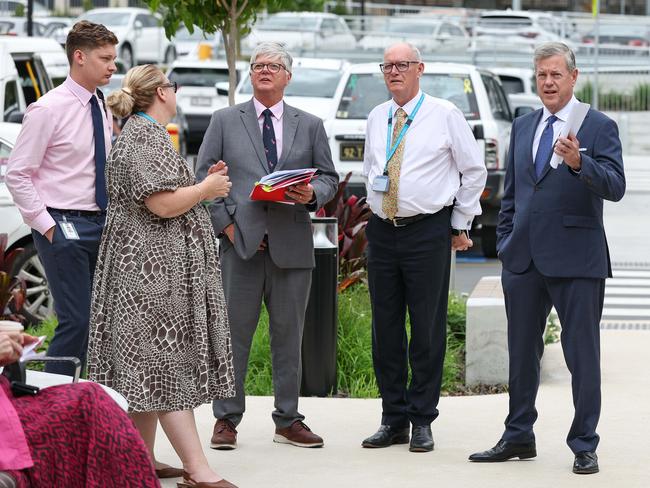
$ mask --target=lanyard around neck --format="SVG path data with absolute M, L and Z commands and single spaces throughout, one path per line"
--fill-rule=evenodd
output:
M 387 135 L 386 158 L 386 164 L 384 172 L 386 172 L 389 163 L 395 153 L 421 106 L 425 97 L 424 93 L 422 93 L 415 107 L 412 112 L 408 117 L 395 142 L 391 148 L 392 131 L 393 109 L 392 105 L 389 111 Z
M 144 112 L 140 111 L 141 112 L 137 112 L 136 115 L 140 116 L 156 124 L 160 125 L 154 118 Z

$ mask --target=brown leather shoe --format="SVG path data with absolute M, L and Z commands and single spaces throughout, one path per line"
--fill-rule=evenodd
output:
M 183 471 L 183 481 L 177 483 L 177 488 L 237 488 L 237 486 L 224 479 L 217 482 L 197 482 L 191 478 L 189 474 Z
M 308 426 L 301 421 L 297 420 L 290 427 L 284 428 L 276 428 L 275 435 L 273 441 L 279 443 L 290 444 L 299 447 L 311 448 L 318 447 L 322 447 L 324 443 L 322 438 L 311 431 Z
M 237 446 L 237 431 L 234 424 L 230 420 L 224 419 L 218 419 L 215 424 L 211 441 L 210 447 L 219 450 L 234 450 Z
M 157 469 L 156 467 L 155 471 L 156 475 L 159 479 L 176 478 L 182 477 L 184 472 L 182 468 L 176 468 L 168 466 L 168 467 Z

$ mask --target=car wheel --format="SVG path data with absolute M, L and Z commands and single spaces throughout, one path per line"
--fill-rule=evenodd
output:
M 34 244 L 31 242 L 23 247 L 24 251 L 17 258 L 14 264 L 14 274 L 18 276 L 24 280 L 26 287 L 26 298 L 21 313 L 29 323 L 35 325 L 54 313 L 54 301 L 49 289 L 47 280 L 44 268 L 36 251 Z
M 124 45 L 120 51 L 120 57 L 123 63 L 126 70 L 128 70 L 133 67 L 134 63 L 133 53 L 131 47 L 128 45 Z
M 173 46 L 169 46 L 166 51 L 164 59 L 164 63 L 166 66 L 170 66 L 175 60 L 177 56 L 176 52 Z
M 485 257 L 492 258 L 497 258 L 496 241 L 496 226 L 483 226 L 481 232 L 481 245 L 482 251 Z

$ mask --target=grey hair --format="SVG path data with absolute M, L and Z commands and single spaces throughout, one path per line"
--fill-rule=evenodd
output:
M 283 43 L 266 41 L 258 44 L 254 49 L 251 55 L 250 62 L 251 64 L 255 63 L 258 57 L 261 56 L 272 58 L 278 57 L 289 73 L 292 73 L 292 67 L 293 59 Z
M 400 42 L 391 45 L 385 48 L 384 53 L 384 58 L 388 51 L 390 50 L 396 46 L 401 45 L 405 45 L 410 48 L 413 57 L 412 61 L 415 61 L 422 62 L 422 57 L 420 52 L 418 48 L 414 45 L 408 42 Z
M 534 68 L 536 69 L 538 62 L 542 60 L 553 56 L 560 55 L 564 56 L 568 71 L 573 72 L 576 68 L 575 54 L 565 43 L 559 42 L 546 42 L 536 48 L 534 54 Z

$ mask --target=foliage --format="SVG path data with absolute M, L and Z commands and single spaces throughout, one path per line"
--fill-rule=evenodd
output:
M 547 323 L 544 336 L 544 344 L 547 345 L 557 343 L 560 339 L 561 328 L 559 324 L 557 316 L 551 315 L 548 320 Z
M 631 93 L 625 93 L 613 91 L 605 92 L 599 90 L 598 104 L 600 110 L 609 111 L 646 111 L 650 110 L 650 84 L 639 84 L 635 86 Z M 593 85 L 589 82 L 575 92 L 576 98 L 585 103 L 592 103 L 593 93 Z
M 287 2 L 283 5 L 277 4 L 269 6 L 268 11 L 270 13 L 274 13 L 282 11 L 307 11 L 322 12 L 324 9 L 325 0 L 295 0 L 291 2 Z
M 25 17 L 26 15 L 26 8 L 25 6 L 21 4 L 17 4 L 15 8 L 15 10 L 13 16 L 18 17 Z
M 367 241 L 365 230 L 371 212 L 364 196 L 360 198 L 354 195 L 346 196 L 346 188 L 352 173 L 348 173 L 343 181 L 339 181 L 338 190 L 334 197 L 318 211 L 317 216 L 322 217 L 336 217 L 338 221 L 339 259 L 339 291 L 343 291 L 353 284 L 363 280 L 365 276 L 367 260 L 366 255 Z
M 17 277 L 13 276 L 13 267 L 15 259 L 23 252 L 23 248 L 18 248 L 6 253 L 8 238 L 7 234 L 0 234 L 0 319 L 12 320 L 20 322 L 24 319 L 19 313 L 23 306 L 25 298 L 26 290 L 24 280 Z
M 93 0 L 83 0 L 82 3 L 82 7 L 85 12 L 94 8 L 94 5 Z

